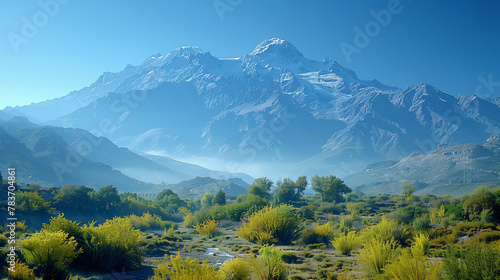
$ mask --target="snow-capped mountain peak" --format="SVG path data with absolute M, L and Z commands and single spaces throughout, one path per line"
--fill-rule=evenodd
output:
M 304 58 L 303 54 L 294 46 L 290 43 L 284 40 L 276 38 L 272 38 L 264 41 L 256 46 L 254 50 L 249 54 L 252 56 L 258 56 L 262 58 L 275 58 L 286 61 L 291 62 L 298 62 Z

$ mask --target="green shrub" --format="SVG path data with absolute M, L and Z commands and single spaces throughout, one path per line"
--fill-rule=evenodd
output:
M 252 269 L 255 275 L 257 280 L 285 280 L 288 274 L 285 266 L 282 260 L 282 252 L 278 247 L 263 246 L 259 251 L 259 257 L 251 262 Z
M 350 216 L 345 216 L 341 218 L 340 223 L 340 230 L 347 231 L 351 230 L 354 226 L 354 224 L 356 220 L 354 217 Z
M 397 221 L 389 219 L 382 217 L 382 220 L 377 224 L 369 228 L 364 229 L 361 233 L 360 237 L 363 242 L 378 238 L 386 241 L 393 240 L 397 242 L 401 245 L 405 245 L 407 243 L 407 239 L 410 238 L 410 233 L 405 229 L 401 227 Z
M 320 212 L 322 212 L 334 214 L 339 214 L 343 211 L 341 206 L 335 203 L 330 203 L 328 204 L 322 205 L 318 207 L 317 211 Z
M 93 223 L 84 228 L 84 257 L 89 263 L 90 267 L 101 272 L 108 272 L 113 269 L 117 270 L 126 269 L 136 269 L 140 266 L 142 259 L 140 248 L 140 231 L 133 228 L 129 219 L 116 217 L 96 227 Z
M 430 224 L 431 224 L 430 218 L 427 216 L 423 216 L 414 220 L 413 224 L 413 228 L 418 231 L 426 230 L 431 228 Z
M 247 222 L 243 222 L 243 227 L 238 230 L 237 235 L 250 241 L 251 242 L 262 244 L 289 244 L 298 237 L 300 230 L 300 218 L 294 213 L 292 205 L 281 205 L 276 207 L 267 207 L 255 213 L 249 218 Z
M 362 266 L 365 271 L 370 275 L 374 275 L 381 274 L 383 269 L 393 258 L 396 252 L 398 245 L 392 240 L 385 240 L 381 238 L 375 238 L 366 242 L 359 255 L 358 260 Z
M 34 275 L 33 269 L 29 268 L 29 266 L 16 259 L 15 266 L 15 270 L 13 271 L 8 271 L 8 275 L 7 279 L 10 280 L 34 280 L 36 279 Z
M 21 243 L 22 253 L 27 262 L 28 263 L 37 266 L 43 274 L 43 279 L 58 279 L 63 276 L 67 275 L 67 268 L 77 257 L 81 253 L 81 249 L 77 249 L 77 243 L 73 237 L 68 237 L 68 234 L 62 231 L 54 232 L 43 230 L 32 235 Z
M 154 268 L 154 274 L 151 280 L 210 280 L 217 279 L 217 274 L 214 268 L 209 264 L 207 260 L 203 261 L 200 266 L 199 260 L 194 259 L 190 259 L 188 256 L 185 260 L 181 258 L 179 252 L 178 252 L 176 257 L 170 256 L 170 261 L 159 265 L 157 268 Z
M 174 223 L 170 221 L 163 221 L 161 217 L 155 214 L 150 214 L 148 211 L 141 216 L 138 216 L 133 214 L 129 216 L 128 217 L 133 227 L 143 231 L 149 229 L 153 230 L 157 229 L 163 229 L 166 227 L 170 227 L 174 225 Z
M 335 249 L 343 255 L 350 255 L 350 252 L 357 247 L 360 243 L 359 239 L 354 231 L 352 231 L 341 235 L 337 237 L 333 240 L 331 242 Z
M 194 226 L 195 230 L 202 236 L 211 238 L 220 231 L 218 229 L 217 227 L 219 222 L 215 220 L 207 220 L 202 223 L 198 225 Z
M 498 231 L 493 231 L 485 230 L 487 231 L 482 231 L 478 233 L 464 244 L 466 246 L 478 246 L 482 244 L 487 244 L 500 240 L 500 232 Z
M 249 265 L 247 261 L 240 258 L 236 258 L 225 262 L 220 268 L 218 274 L 218 280 L 251 280 L 251 273 Z
M 298 261 L 299 259 L 299 257 L 294 254 L 296 253 L 289 252 L 285 252 L 283 253 L 282 254 L 282 259 L 284 263 L 290 264 Z
M 493 215 L 494 213 L 492 209 L 483 209 L 480 214 L 480 220 L 484 223 L 490 223 L 494 221 Z
M 6 235 L 0 234 L 0 247 L 3 247 L 8 244 L 8 240 L 7 237 L 4 236 Z
M 463 203 L 462 210 L 465 217 L 470 220 L 476 220 L 481 218 L 481 212 L 486 209 L 493 209 L 495 205 L 495 200 L 492 196 L 484 194 L 479 194 L 477 195 L 472 195 Z
M 73 237 L 77 243 L 80 248 L 83 246 L 83 229 L 79 226 L 80 224 L 79 222 L 71 221 L 65 218 L 63 212 L 57 216 L 51 218 L 49 224 L 43 224 L 43 229 L 49 231 L 55 232 L 60 231 L 67 233 L 69 237 Z
M 191 213 L 188 213 L 183 219 L 183 225 L 186 227 L 192 227 L 198 224 L 197 221 L 196 217 Z
M 329 241 L 333 238 L 334 234 L 333 226 L 331 222 L 321 225 L 319 225 L 315 227 L 311 230 L 307 228 L 302 231 L 302 242 L 305 244 L 312 244 L 321 243 L 328 244 Z
M 17 259 L 16 262 L 14 271 L 8 271 L 7 280 L 34 280 L 36 279 L 32 269 L 28 266 Z
M 45 201 L 41 195 L 36 191 L 32 192 L 16 191 L 16 208 L 19 212 L 32 213 L 37 213 L 35 212 L 44 213 L 50 213 L 52 210 L 50 203 Z
M 480 246 L 478 247 L 470 247 L 462 250 L 450 249 L 447 251 L 446 258 L 443 259 L 445 275 L 446 275 L 447 279 L 468 279 L 472 280 L 493 279 L 497 279 L 500 274 L 500 254 L 498 250 L 495 250 L 486 246 Z
M 299 214 L 302 218 L 310 220 L 315 220 L 317 217 L 317 211 L 318 207 L 314 205 L 306 205 L 308 206 L 304 206 L 299 209 Z

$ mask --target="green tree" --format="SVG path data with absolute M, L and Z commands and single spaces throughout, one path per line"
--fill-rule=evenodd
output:
M 16 194 L 16 200 L 17 208 L 20 212 L 31 213 L 39 212 L 42 213 L 50 213 L 51 211 L 50 203 L 45 201 L 42 196 L 37 191 L 31 192 L 17 191 Z
M 485 194 L 480 194 L 476 195 L 471 195 L 463 204 L 462 209 L 464 216 L 470 220 L 475 220 L 481 218 L 481 212 L 484 210 L 494 209 L 495 205 L 495 200 L 492 196 Z
M 205 193 L 203 198 L 201 200 L 201 205 L 203 209 L 207 209 L 211 207 L 212 206 L 212 202 L 214 197 L 212 193 Z
M 415 189 L 410 185 L 412 184 L 404 184 L 403 186 L 403 190 L 402 192 L 406 201 L 411 201 L 413 197 L 412 196 L 415 191 Z
M 336 177 L 337 176 L 329 175 L 328 177 L 315 175 L 311 180 L 312 184 L 312 189 L 321 195 L 322 201 L 329 202 L 334 202 L 332 201 L 338 202 L 342 201 L 343 195 L 351 192 L 352 191 L 341 179 Z
M 95 193 L 95 202 L 97 205 L 97 210 L 100 211 L 113 211 L 119 208 L 119 207 L 121 203 L 121 199 L 116 188 L 111 185 L 109 185 L 101 187 L 97 193 Z
M 265 177 L 261 177 L 263 178 L 258 178 L 254 180 L 254 182 L 250 186 L 248 190 L 248 194 L 255 195 L 262 197 L 269 200 L 272 198 L 270 191 L 273 185 L 273 181 L 270 180 Z
M 213 198 L 212 203 L 212 205 L 217 205 L 215 204 L 221 205 L 221 206 L 226 204 L 226 196 L 223 190 L 221 189 L 220 189 Z
M 83 213 L 93 212 L 95 209 L 95 200 L 91 198 L 95 196 L 94 189 L 82 185 L 78 186 L 74 185 L 65 185 L 58 190 L 53 199 L 54 201 L 54 206 L 59 210 L 68 210 Z
M 488 186 L 481 185 L 474 190 L 472 194 L 475 195 L 484 194 L 488 195 L 493 196 L 492 190 L 487 187 Z
M 77 258 L 77 256 L 82 252 L 81 249 L 77 250 L 77 243 L 73 237 L 68 237 L 68 234 L 62 231 L 54 232 L 43 230 L 28 238 L 21 243 L 22 253 L 28 263 L 37 266 L 43 274 L 43 279 L 51 280 L 56 279 L 64 279 L 67 274 L 66 268 Z
M 157 195 L 156 199 L 155 204 L 165 209 L 170 212 L 175 212 L 178 208 L 187 206 L 187 203 L 183 200 L 175 193 L 172 190 L 168 189 L 164 189 Z
M 306 176 L 300 176 L 295 182 L 288 178 L 286 178 L 282 181 L 277 182 L 278 189 L 276 195 L 276 201 L 280 203 L 284 203 L 292 201 L 299 201 L 301 196 L 307 185 Z

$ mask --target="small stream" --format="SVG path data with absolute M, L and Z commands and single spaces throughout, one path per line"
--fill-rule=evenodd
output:
M 231 255 L 225 252 L 220 251 L 220 249 L 218 248 L 207 248 L 206 252 L 203 255 L 211 256 L 216 257 L 219 261 L 214 263 L 215 266 L 219 267 L 225 262 L 233 259 L 234 257 Z

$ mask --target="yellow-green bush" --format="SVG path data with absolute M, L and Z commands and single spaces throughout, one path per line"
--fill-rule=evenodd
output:
M 326 244 L 334 237 L 334 233 L 333 226 L 331 222 L 321 225 L 319 225 L 315 227 L 311 230 L 308 228 L 304 229 L 302 233 L 302 242 L 305 244 L 313 244 L 322 243 Z
M 252 242 L 263 244 L 289 244 L 298 237 L 301 228 L 300 225 L 300 220 L 297 214 L 295 214 L 293 206 L 287 205 L 281 205 L 276 207 L 266 207 L 255 213 L 245 222 L 243 222 L 243 227 L 238 230 L 237 235 Z
M 265 245 L 259 251 L 259 257 L 251 262 L 251 266 L 256 279 L 261 280 L 286 280 L 288 273 L 286 267 L 282 260 L 282 251 L 278 248 Z
M 344 233 L 342 234 L 331 241 L 331 243 L 337 251 L 338 251 L 343 255 L 350 255 L 350 252 L 354 249 L 360 244 L 359 239 L 354 231 L 350 231 L 352 232 Z
M 395 220 L 385 218 L 387 217 L 382 217 L 382 220 L 377 224 L 369 228 L 363 230 L 360 235 L 362 241 L 365 242 L 376 238 L 388 241 L 392 240 L 404 246 L 411 237 L 410 232 L 406 229 L 401 227 L 401 225 Z
M 410 250 L 407 248 L 402 250 L 401 254 L 394 259 L 396 260 L 393 261 L 384 268 L 384 274 L 387 275 L 390 279 L 403 280 L 438 280 L 443 278 L 442 271 L 442 267 L 439 263 L 433 264 L 422 255 L 418 254 L 412 254 Z
M 36 279 L 34 275 L 33 269 L 29 268 L 29 266 L 23 263 L 17 259 L 15 263 L 15 267 L 14 271 L 8 271 L 8 275 L 7 279 L 10 280 L 34 280 Z
M 43 224 L 43 229 L 54 232 L 61 230 L 68 234 L 69 237 L 74 237 L 80 248 L 83 244 L 83 229 L 79 226 L 80 224 L 79 222 L 71 221 L 65 218 L 63 212 L 57 216 L 51 218 L 49 224 Z
M 382 217 L 382 220 L 377 224 L 369 228 L 364 229 L 361 233 L 361 237 L 363 241 L 366 241 L 374 239 L 389 240 L 393 239 L 393 233 L 398 227 L 398 222 L 394 220 L 390 219 L 385 218 L 387 217 Z
M 142 215 L 143 216 L 138 216 L 134 214 L 128 216 L 133 227 L 139 229 L 139 230 L 158 229 L 162 229 L 166 227 L 172 226 L 174 224 L 170 221 L 163 221 L 161 217 L 157 215 L 147 212 Z
M 415 236 L 411 249 L 414 256 L 422 256 L 427 255 L 430 249 L 430 239 L 428 235 L 427 234 L 420 233 L 420 234 Z
M 217 273 L 213 267 L 209 265 L 208 261 L 203 261 L 200 266 L 199 260 L 187 258 L 183 260 L 178 252 L 176 257 L 170 256 L 170 261 L 159 265 L 158 267 L 154 269 L 154 275 L 151 280 L 210 280 L 217 279 Z
M 22 251 L 21 251 L 27 262 L 38 267 L 42 273 L 44 279 L 57 279 L 63 275 L 66 275 L 66 270 L 69 264 L 73 262 L 81 252 L 81 248 L 77 250 L 77 243 L 73 237 L 68 237 L 68 234 L 62 231 L 54 232 L 43 230 L 34 234 L 30 237 L 21 242 Z
M 236 258 L 225 262 L 220 268 L 218 272 L 218 279 L 223 280 L 251 280 L 251 273 L 248 261 L 240 258 Z
M 195 230 L 202 236 L 208 237 L 211 238 L 220 231 L 218 229 L 217 227 L 219 222 L 215 220 L 207 220 L 202 223 L 198 225 L 194 226 Z
M 117 217 L 98 226 L 93 223 L 84 228 L 84 250 L 85 258 L 89 263 L 92 268 L 102 272 L 107 272 L 113 269 L 120 270 L 124 268 L 129 269 L 138 269 L 142 260 L 142 255 L 140 249 L 140 238 L 141 232 L 133 228 L 128 218 L 119 218 Z
M 16 230 L 18 230 L 22 232 L 26 231 L 26 230 L 28 227 L 25 223 L 24 219 L 23 221 L 17 221 L 15 225 Z
M 197 223 L 197 218 L 192 213 L 188 213 L 183 219 L 183 225 L 186 227 L 192 227 L 196 225 Z
M 368 274 L 373 275 L 381 274 L 383 269 L 393 258 L 396 253 L 398 246 L 393 240 L 385 240 L 382 238 L 375 238 L 366 242 L 359 255 L 358 260 L 364 269 Z

